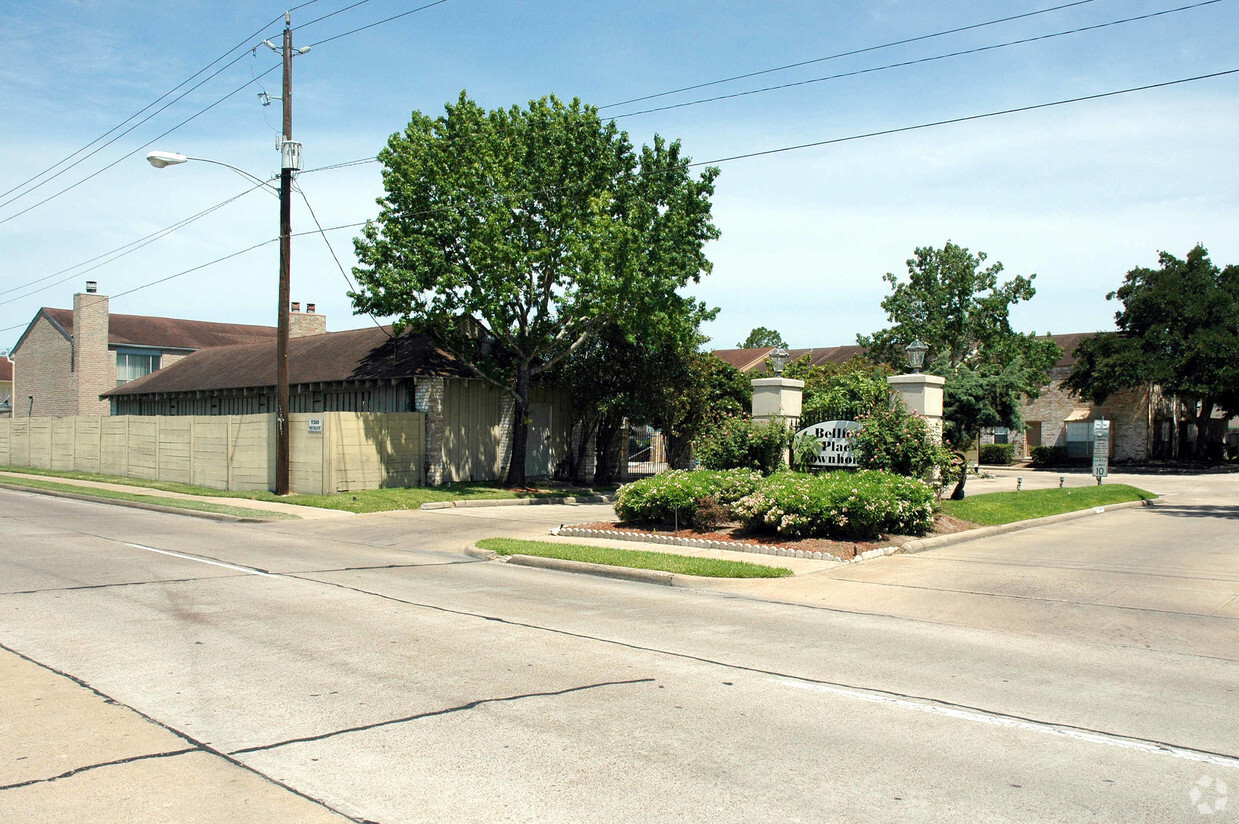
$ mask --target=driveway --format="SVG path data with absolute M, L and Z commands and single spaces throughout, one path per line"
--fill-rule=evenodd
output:
M 875 559 L 789 580 L 727 584 L 726 588 L 738 594 L 847 611 L 886 615 L 1027 634 L 1239 659 L 1239 475 L 1115 475 L 1107 482 L 1131 484 L 1162 495 L 1152 507 L 1121 510 L 972 541 L 915 554 Z M 1024 489 L 1059 485 L 1057 472 L 994 471 L 995 478 L 969 483 L 972 494 L 1014 488 L 1016 476 L 1024 478 Z M 1067 486 L 1094 483 L 1088 476 L 1066 475 Z

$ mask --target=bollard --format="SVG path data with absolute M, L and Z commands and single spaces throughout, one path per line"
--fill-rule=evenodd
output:
M 1059 487 L 1060 489 L 1064 488 L 1065 476 L 1060 475 L 1059 482 Z
M 1017 477 L 1017 485 L 1016 490 L 1017 492 L 1021 491 L 1023 478 L 1022 477 Z

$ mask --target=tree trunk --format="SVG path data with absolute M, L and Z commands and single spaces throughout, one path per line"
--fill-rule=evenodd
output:
M 1208 458 L 1208 433 L 1209 423 L 1212 418 L 1212 413 L 1215 405 L 1212 399 L 1205 398 L 1201 400 L 1199 413 L 1195 416 L 1197 431 L 1195 450 L 1195 459 L 1202 460 Z
M 510 487 L 523 487 L 526 483 L 525 465 L 526 461 L 529 421 L 529 396 L 530 372 L 528 363 L 522 363 L 517 365 L 517 377 L 515 390 L 511 438 L 511 452 L 505 486 Z
M 585 482 L 582 471 L 586 452 L 597 428 L 597 421 L 590 421 L 583 418 L 579 423 L 581 430 L 580 439 L 573 454 L 571 472 L 571 478 L 574 484 L 580 485 Z M 595 450 L 595 475 L 597 471 L 598 454 Z
M 968 467 L 966 455 L 961 451 L 956 451 L 954 454 L 958 460 L 960 467 L 960 472 L 958 482 L 951 495 L 951 500 L 963 500 L 965 497 L 965 485 L 968 471 Z
M 606 486 L 615 481 L 616 469 L 613 452 L 613 447 L 620 427 L 613 420 L 601 419 L 598 424 L 596 446 L 596 462 L 594 484 L 600 486 Z

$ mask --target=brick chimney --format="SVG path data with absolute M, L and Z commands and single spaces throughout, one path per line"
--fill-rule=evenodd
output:
M 97 294 L 95 282 L 87 282 L 86 292 L 74 294 L 72 343 L 73 359 L 73 382 L 76 388 L 77 415 L 109 415 L 109 402 L 99 400 L 99 394 L 116 387 L 116 369 L 115 356 L 109 350 L 109 296 Z
M 293 338 L 324 334 L 327 330 L 325 315 L 315 313 L 315 303 L 306 303 L 306 312 L 300 312 L 300 302 L 292 302 L 289 317 L 289 337 Z

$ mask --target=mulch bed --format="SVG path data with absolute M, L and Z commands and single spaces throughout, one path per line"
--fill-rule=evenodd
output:
M 814 552 L 828 553 L 842 560 L 850 560 L 866 550 L 905 543 L 919 536 L 884 535 L 870 541 L 836 540 L 821 538 L 788 538 L 774 534 L 753 532 L 738 524 L 725 524 L 712 531 L 699 531 L 689 528 L 675 530 L 666 525 L 639 524 L 609 521 L 571 525 L 582 528 L 605 531 L 614 531 L 717 541 L 724 541 Z M 935 518 L 935 524 L 929 535 L 949 534 L 973 528 L 974 524 L 940 513 Z

